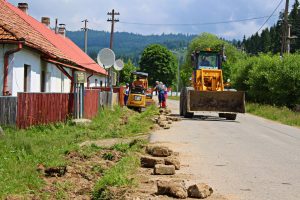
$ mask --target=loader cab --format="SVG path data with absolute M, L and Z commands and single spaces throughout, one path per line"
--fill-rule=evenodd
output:
M 223 54 L 218 52 L 210 51 L 212 50 L 208 49 L 205 51 L 196 51 L 192 54 L 193 72 L 194 70 L 192 77 L 192 84 L 196 91 L 224 91 L 224 87 L 222 69 Z
M 194 70 L 209 69 L 222 69 L 222 62 L 223 58 L 222 57 L 218 52 L 206 51 L 197 51 L 192 54 L 192 61 L 194 66 Z

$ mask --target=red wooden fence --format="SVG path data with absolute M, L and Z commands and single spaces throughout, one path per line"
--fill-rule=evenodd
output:
M 96 116 L 99 110 L 99 99 L 100 101 L 99 92 L 101 91 L 97 90 L 85 90 L 84 103 L 84 117 L 90 119 L 91 119 Z
M 74 101 L 73 94 L 55 93 L 18 93 L 18 98 L 17 121 L 17 128 L 26 128 L 35 125 L 45 124 L 66 121 L 69 116 L 73 114 L 73 107 Z

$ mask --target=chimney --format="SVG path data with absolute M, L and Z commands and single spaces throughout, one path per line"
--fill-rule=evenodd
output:
M 50 18 L 48 17 L 42 17 L 41 19 L 41 23 L 42 23 L 48 27 L 49 29 L 50 25 Z
M 24 13 L 28 14 L 28 4 L 26 3 L 18 3 L 18 8 L 24 12 Z
M 66 25 L 64 24 L 59 24 L 58 33 L 64 37 L 66 36 Z

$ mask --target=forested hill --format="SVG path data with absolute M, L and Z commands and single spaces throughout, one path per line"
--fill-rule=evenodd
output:
M 174 34 L 150 35 L 147 36 L 138 34 L 123 32 L 116 32 L 114 36 L 114 50 L 117 56 L 125 59 L 130 58 L 132 59 L 134 63 L 138 63 L 138 60 L 141 53 L 146 46 L 154 43 L 163 45 L 170 49 L 175 49 L 180 48 L 187 47 L 189 43 L 196 35 Z M 88 54 L 93 58 L 95 58 L 99 50 L 108 46 L 109 48 L 110 32 L 89 30 L 88 35 Z M 77 44 L 80 48 L 84 49 L 84 32 L 80 31 L 68 31 L 67 36 Z

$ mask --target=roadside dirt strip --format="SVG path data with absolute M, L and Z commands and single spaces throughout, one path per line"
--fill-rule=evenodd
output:
M 180 158 L 181 156 L 179 152 L 175 152 L 170 148 L 160 143 L 151 143 L 145 148 L 145 153 L 140 156 L 141 167 L 135 176 L 138 177 L 139 184 L 138 187 L 129 192 L 129 199 L 133 199 L 137 200 L 144 199 L 150 200 L 161 199 L 198 199 L 221 200 L 226 200 L 226 198 L 214 192 L 213 188 L 202 182 L 198 182 L 190 183 L 194 176 L 191 174 L 182 173 L 181 167 L 188 167 L 188 164 L 181 163 Z M 160 109 L 160 115 L 153 120 L 157 125 L 155 128 L 157 133 L 158 130 L 163 131 L 170 130 L 174 122 L 180 122 L 182 118 L 171 116 L 171 112 L 167 109 L 166 110 Z
M 300 129 L 284 125 L 248 114 L 243 115 L 239 115 L 236 121 L 228 121 L 218 118 L 215 113 L 196 113 L 195 119 L 183 119 L 179 122 L 172 125 L 170 130 L 158 130 L 152 133 L 150 139 L 150 143 L 153 144 L 167 147 L 175 152 L 178 152 L 180 163 L 180 170 L 175 175 L 167 176 L 147 176 L 154 171 L 151 169 L 141 169 L 140 175 L 144 182 L 141 186 L 141 190 L 147 193 L 157 190 L 155 183 L 159 180 L 184 180 L 186 186 L 201 183 L 205 183 L 212 187 L 213 191 L 213 195 L 207 199 L 254 200 L 268 200 L 272 199 L 291 200 L 300 200 Z M 179 101 L 168 101 L 168 105 L 172 112 L 173 116 L 178 117 L 178 113 Z M 159 197 L 160 200 L 166 197 Z

